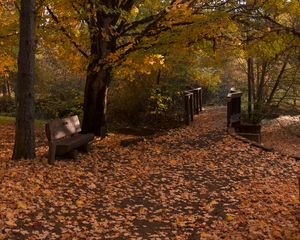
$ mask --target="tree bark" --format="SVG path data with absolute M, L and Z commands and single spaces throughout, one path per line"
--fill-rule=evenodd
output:
M 104 69 L 104 65 L 100 68 L 99 72 L 96 72 L 92 69 L 94 64 L 90 64 L 88 68 L 88 72 L 86 82 L 84 100 L 84 115 L 83 119 L 82 128 L 83 133 L 93 133 L 97 136 L 105 137 L 107 130 L 106 116 L 107 108 L 107 98 L 108 88 L 111 76 L 110 69 Z
M 5 80 L 3 80 L 2 89 L 2 93 L 3 97 L 6 97 L 7 95 L 7 86 Z
M 267 72 L 268 63 L 265 61 L 263 61 L 261 69 L 260 79 L 257 79 L 257 86 L 256 101 L 254 105 L 255 110 L 261 110 L 264 98 L 264 91 L 265 83 Z
M 11 98 L 11 87 L 9 82 L 6 78 L 5 83 L 6 81 L 7 91 L 8 97 Z
M 252 58 L 248 58 L 247 62 L 248 68 L 248 101 L 248 112 L 249 118 L 251 118 L 252 112 L 253 99 L 254 83 L 254 71 L 253 60 Z
M 82 127 L 82 131 L 85 133 L 92 133 L 98 136 L 105 137 L 107 130 L 106 116 L 107 110 L 107 96 L 109 84 L 112 76 L 112 71 L 110 66 L 102 62 L 106 59 L 109 54 L 114 52 L 116 48 L 116 39 L 112 36 L 108 37 L 101 34 L 96 30 L 103 29 L 109 30 L 109 27 L 112 20 L 108 17 L 104 19 L 99 17 L 98 21 L 91 20 L 89 23 L 90 38 L 91 44 L 91 53 L 89 57 L 89 63 L 87 71 L 87 75 L 84 98 L 84 105 L 83 109 L 84 113 Z
M 21 0 L 20 23 L 20 36 L 19 43 L 18 66 L 18 71 L 16 87 L 16 125 L 14 149 L 12 158 L 16 160 L 22 158 L 26 159 L 35 157 L 35 139 L 34 116 L 34 93 L 35 71 L 35 0 Z

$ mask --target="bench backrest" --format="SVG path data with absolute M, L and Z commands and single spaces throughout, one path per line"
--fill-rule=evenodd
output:
M 46 135 L 48 139 L 48 141 L 51 141 L 59 139 L 81 132 L 80 122 L 78 116 L 76 115 L 74 116 L 68 117 L 66 118 L 53 120 L 47 123 L 45 126 Z

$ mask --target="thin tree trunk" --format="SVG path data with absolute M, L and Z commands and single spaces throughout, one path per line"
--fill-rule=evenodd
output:
M 278 87 L 283 75 L 287 65 L 288 61 L 287 58 L 284 62 L 280 71 L 273 87 L 270 95 L 267 101 L 267 102 L 269 105 L 272 101 L 276 91 Z
M 299 67 L 300 66 L 297 66 L 293 74 L 293 78 L 290 83 L 287 89 L 283 95 L 279 100 L 276 105 L 278 108 L 279 106 L 284 99 L 285 99 L 289 92 L 292 87 L 294 98 L 295 96 L 294 103 L 296 103 L 296 85 L 295 81 L 296 83 L 296 78 Z
M 11 91 L 9 82 L 7 79 L 5 80 L 7 92 L 8 97 L 11 98 Z
M 3 82 L 1 89 L 2 87 L 2 93 L 3 97 L 6 97 L 7 95 L 7 89 L 6 82 L 4 79 Z
M 161 69 L 159 69 L 158 72 L 156 82 L 157 85 L 160 85 L 161 71 Z
M 261 71 L 260 78 L 257 85 L 257 95 L 256 93 L 257 99 L 255 105 L 255 109 L 257 110 L 261 109 L 263 101 L 264 95 L 263 97 L 264 93 L 265 80 L 267 72 L 267 62 L 263 62 L 262 65 Z
M 16 121 L 15 144 L 12 158 L 16 160 L 23 158 L 27 159 L 35 157 L 35 140 L 34 117 L 34 102 L 35 62 L 35 0 L 21 0 L 20 23 L 20 39 L 19 44 L 18 67 L 18 71 L 16 87 Z
M 248 58 L 247 62 L 248 68 L 248 101 L 248 110 L 249 118 L 251 118 L 252 112 L 253 98 L 254 76 L 253 60 L 252 58 Z

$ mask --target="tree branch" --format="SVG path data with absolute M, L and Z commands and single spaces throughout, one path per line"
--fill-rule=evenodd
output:
M 267 15 L 265 15 L 261 13 L 260 12 L 260 16 L 265 19 L 277 26 L 286 31 L 291 33 L 299 38 L 300 38 L 300 31 L 298 31 L 294 28 L 293 28 L 286 26 L 283 25 L 278 22 L 274 19 Z
M 65 27 L 61 25 L 61 23 L 58 18 L 53 12 L 48 5 L 47 7 L 46 5 L 46 8 L 50 15 L 54 21 L 55 22 L 60 25 L 60 29 L 64 35 L 68 38 L 71 43 L 85 58 L 87 58 L 89 57 L 87 53 L 83 50 L 81 48 L 78 43 L 75 42 L 70 34 Z
M 19 32 L 12 32 L 14 33 L 10 33 L 6 35 L 0 35 L 0 39 L 8 38 L 11 37 L 15 36 L 19 34 Z

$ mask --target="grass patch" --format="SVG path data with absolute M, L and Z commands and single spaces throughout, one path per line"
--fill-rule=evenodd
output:
M 1 116 L 0 114 L 0 124 L 14 124 L 15 122 L 15 117 L 5 116 Z M 42 120 L 37 120 L 36 118 L 35 122 L 35 126 L 38 127 L 43 127 L 45 125 L 46 121 Z

